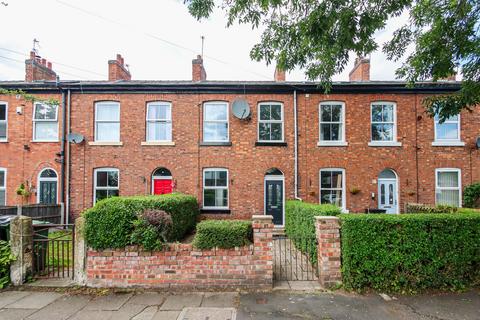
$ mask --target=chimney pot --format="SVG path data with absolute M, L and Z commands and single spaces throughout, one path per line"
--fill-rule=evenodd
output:
M 206 73 L 203 63 L 203 59 L 201 55 L 197 55 L 197 58 L 192 60 L 192 81 L 198 82 L 201 81 L 205 81 L 207 76 Z
M 44 66 L 46 66 L 46 59 L 44 58 L 41 59 L 41 64 Z
M 108 61 L 109 73 L 109 81 L 128 80 L 126 81 L 131 80 L 131 75 L 129 71 L 125 67 L 124 62 L 124 58 L 120 55 L 122 54 L 117 54 L 116 56 L 116 60 L 110 60 Z
M 366 81 L 370 81 L 370 59 L 365 57 L 356 57 L 354 66 L 352 70 L 349 75 L 349 81 L 357 81 L 361 82 Z
M 30 59 L 35 59 L 36 55 L 34 51 L 30 51 Z
M 47 65 L 48 68 L 51 69 L 52 69 L 52 62 L 48 62 Z
M 57 77 L 56 73 L 52 69 L 52 63 L 48 61 L 48 65 L 46 59 L 36 55 L 35 51 L 30 51 L 30 59 L 25 60 L 25 81 L 29 82 L 45 80 L 50 81 L 55 81 Z

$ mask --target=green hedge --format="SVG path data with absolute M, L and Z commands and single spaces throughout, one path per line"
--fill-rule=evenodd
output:
M 147 209 L 157 209 L 162 210 L 171 215 L 173 225 L 166 237 L 168 241 L 174 241 L 181 240 L 185 234 L 194 228 L 198 212 L 198 204 L 196 198 L 192 196 L 177 193 L 168 195 L 154 196 L 112 197 L 98 202 L 94 207 L 87 210 L 83 213 L 85 220 L 85 238 L 87 245 L 95 249 L 122 248 L 131 244 L 131 237 L 134 227 L 134 221 L 138 220 L 138 215 Z
M 429 289 L 458 289 L 480 283 L 480 214 L 465 213 L 465 214 L 445 214 L 367 215 L 363 214 L 341 215 L 342 271 L 343 282 L 346 289 L 361 291 L 368 289 L 395 292 L 414 292 Z
M 193 243 L 193 247 L 200 249 L 209 249 L 217 247 L 222 248 L 231 248 L 244 246 L 250 244 L 252 241 L 253 235 L 252 226 L 250 221 L 234 220 L 207 220 L 199 223 L 196 228 L 196 234 Z
M 303 252 L 310 256 L 311 260 L 315 263 L 317 260 L 317 252 L 315 228 L 315 216 L 335 216 L 341 214 L 341 209 L 335 205 L 325 204 L 313 204 L 294 200 L 290 200 L 286 202 L 285 232 L 289 238 L 293 241 L 296 247 Z
M 10 265 L 15 259 L 15 258 L 11 252 L 10 244 L 6 241 L 0 240 L 0 289 L 2 289 L 9 285 L 10 281 Z
M 480 182 L 478 182 L 468 186 L 464 189 L 463 196 L 463 198 L 464 206 L 470 208 L 474 208 L 478 202 L 480 198 Z

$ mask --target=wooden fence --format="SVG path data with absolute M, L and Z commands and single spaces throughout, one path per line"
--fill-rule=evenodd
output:
M 0 207 L 0 216 L 9 215 L 21 215 L 30 217 L 35 220 L 45 221 L 51 223 L 58 224 L 62 223 L 62 205 L 52 205 L 37 204 L 33 205 L 27 205 L 19 207 L 14 206 Z

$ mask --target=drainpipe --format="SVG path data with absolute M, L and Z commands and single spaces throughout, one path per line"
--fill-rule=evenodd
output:
M 65 151 L 66 129 L 66 98 L 65 93 L 61 88 L 62 92 L 62 114 L 63 118 L 62 123 L 62 128 L 61 151 L 61 179 L 60 183 L 62 204 L 63 204 L 63 218 L 61 222 L 61 223 L 65 223 L 66 209 L 64 203 L 65 205 Z
M 66 200 L 65 211 L 67 214 L 65 215 L 66 219 L 65 224 L 69 224 L 70 216 L 69 218 L 70 212 L 70 158 L 71 160 L 70 153 L 70 143 L 67 138 L 67 143 L 66 172 L 66 189 L 67 187 L 66 196 Z M 71 94 L 70 89 L 68 89 L 67 94 L 67 112 L 68 114 L 66 118 L 68 123 L 67 126 L 67 135 L 70 134 L 70 130 L 71 102 Z
M 302 201 L 302 200 L 298 195 L 298 133 L 297 112 L 297 92 L 298 91 L 294 90 L 294 96 L 293 94 L 294 102 L 294 199 Z

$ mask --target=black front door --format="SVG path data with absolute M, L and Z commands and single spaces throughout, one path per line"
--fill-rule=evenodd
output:
M 40 201 L 38 201 L 42 204 L 57 204 L 57 182 L 55 181 L 41 181 L 40 184 L 39 192 L 40 196 Z
M 266 215 L 273 215 L 273 221 L 275 225 L 283 225 L 283 207 L 284 203 L 283 198 L 283 181 L 277 180 L 266 180 L 265 187 L 266 188 L 265 193 L 265 209 Z

